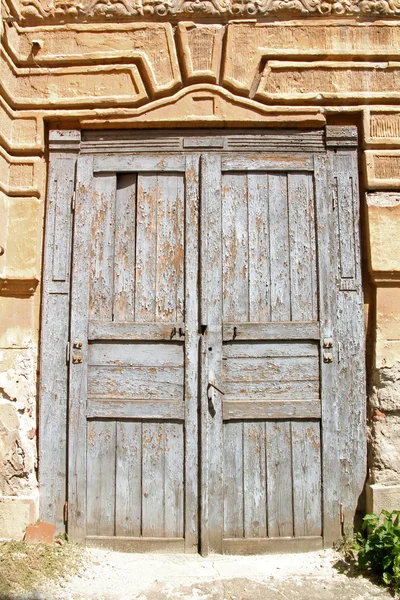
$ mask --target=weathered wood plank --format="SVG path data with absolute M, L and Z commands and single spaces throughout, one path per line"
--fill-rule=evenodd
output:
M 136 283 L 135 298 L 135 322 L 156 322 L 156 279 L 157 257 L 157 211 L 158 177 L 156 173 L 146 174 L 140 173 L 137 180 L 137 186 L 136 245 L 136 274 L 135 279 Z
M 264 358 L 231 358 L 223 361 L 223 378 L 232 382 L 257 382 L 262 381 L 266 383 L 270 381 L 281 381 L 319 379 L 319 361 L 317 357 L 266 357 Z
M 267 528 L 266 463 L 265 440 L 265 423 L 261 422 L 243 422 L 243 462 L 244 512 L 244 538 L 261 538 L 267 536 Z M 225 402 L 224 404 L 224 417 L 225 415 Z
M 167 537 L 182 537 L 184 530 L 184 451 L 183 428 L 182 424 L 172 423 L 164 422 L 165 452 L 164 501 L 165 521 L 164 535 Z
M 105 321 L 103 322 L 89 321 L 88 332 L 88 337 L 90 341 L 99 340 L 140 340 L 147 341 L 164 340 L 183 341 L 182 335 L 178 332 L 184 332 L 184 322 L 170 323 L 149 323 L 111 322 Z
M 87 345 L 86 341 L 89 303 L 90 248 L 93 194 L 92 185 L 92 157 L 86 155 L 79 158 L 77 166 L 77 179 L 72 280 L 71 303 L 71 341 L 78 340 L 84 344 L 81 350 L 82 364 L 70 364 L 69 395 L 69 443 L 68 466 L 68 528 L 69 534 L 73 540 L 80 541 L 84 539 L 86 531 L 86 408 L 87 382 Z
M 302 173 L 289 173 L 288 179 L 289 229 L 291 301 L 291 318 L 295 321 L 312 321 L 317 319 L 317 296 L 315 229 L 315 222 L 312 180 L 310 176 Z
M 183 291 L 184 245 L 184 184 L 182 175 L 172 174 L 159 174 L 157 180 L 158 185 L 157 194 L 157 231 L 156 282 L 156 321 L 166 322 L 183 320 L 183 310 L 184 306 Z
M 267 398 L 274 399 L 284 399 L 291 398 L 297 400 L 319 399 L 320 395 L 320 382 L 316 378 L 315 380 L 297 381 L 269 381 L 267 385 L 265 382 L 236 382 L 224 381 L 222 391 L 225 392 L 224 400 L 245 400 L 249 399 L 258 400 L 263 400 Z
M 285 174 L 270 174 L 268 178 L 269 192 L 270 201 L 269 206 L 270 228 L 271 293 L 271 316 L 270 320 L 274 322 L 291 321 L 290 264 L 289 244 L 288 221 L 288 200 L 287 175 Z
M 252 539 L 224 539 L 223 544 L 223 550 L 224 554 L 250 555 L 255 554 L 271 554 L 275 553 L 279 554 L 304 552 L 320 550 L 323 546 L 323 541 L 321 537 L 306 537 L 302 538 L 284 537 L 275 537 L 267 539 L 254 538 Z
M 206 205 L 207 217 L 206 231 L 207 239 L 206 280 L 207 310 L 207 326 L 206 337 L 208 382 L 213 381 L 217 386 L 220 382 L 222 362 L 222 324 L 221 320 L 222 310 L 222 230 L 221 215 L 222 211 L 221 202 L 221 159 L 220 155 L 204 154 L 202 158 L 202 181 L 207 183 L 202 188 L 202 202 Z M 223 453 L 222 412 L 221 395 L 212 388 L 204 391 L 203 401 L 209 408 L 206 413 L 208 436 L 208 480 L 201 485 L 207 485 L 208 503 L 208 532 L 209 550 L 222 553 L 223 522 L 223 488 L 222 475 Z
M 40 400 L 38 405 L 40 433 L 38 439 L 39 444 L 38 449 L 40 469 L 39 477 L 40 497 L 40 519 L 56 524 L 57 532 L 65 529 L 63 509 L 67 494 L 67 442 L 68 370 L 65 353 L 69 332 L 69 301 L 71 250 L 72 214 L 71 210 L 77 153 L 67 152 L 63 155 L 50 153 L 49 166 L 44 249 L 42 314 L 41 327 L 39 396 Z M 47 452 L 50 447 L 55 448 L 52 453 Z M 66 290 L 59 288 L 66 285 Z
M 115 154 L 96 156 L 94 160 L 94 173 L 103 172 L 101 173 L 116 172 L 122 173 L 127 172 L 131 173 L 136 172 L 163 172 L 168 171 L 183 172 L 185 169 L 185 156 L 176 154 L 137 155 L 133 154 Z
M 223 473 L 224 508 L 223 515 L 224 527 L 223 531 L 224 537 L 239 538 L 244 537 L 244 493 L 249 493 L 243 489 L 243 423 L 226 423 L 223 427 L 223 442 L 224 450 Z
M 137 400 L 133 398 L 122 401 L 118 398 L 109 398 L 106 400 L 93 398 L 88 400 L 86 414 L 88 418 L 135 419 L 166 419 L 183 420 L 185 417 L 185 406 L 184 402 L 174 401 L 167 401 L 160 399 L 155 399 L 151 401 Z
M 135 367 L 183 367 L 184 363 L 184 348 L 182 344 L 164 343 L 147 344 L 139 343 L 114 342 L 112 343 L 93 343 L 89 345 L 88 352 L 88 361 L 89 365 L 107 366 L 106 365 L 122 367 L 128 366 Z
M 261 323 L 224 323 L 223 328 L 223 340 L 225 341 L 238 340 L 236 341 L 245 340 L 302 340 L 320 339 L 320 326 L 318 321 L 301 323 L 297 322 Z
M 189 155 L 186 159 L 185 185 L 186 189 L 185 236 L 185 346 L 185 460 L 185 552 L 198 551 L 199 534 L 198 529 L 199 516 L 198 512 L 199 502 L 199 474 L 198 470 L 199 456 L 198 413 L 199 375 L 199 226 L 199 190 L 200 180 L 199 163 L 200 159 L 199 155 Z
M 299 400 L 281 399 L 277 400 L 249 400 L 245 401 L 223 400 L 223 420 L 242 419 L 280 419 L 289 418 L 306 419 L 315 418 L 317 419 L 321 417 L 321 405 L 320 401 L 310 400 Z
M 116 440 L 115 499 L 115 535 L 120 536 L 139 537 L 141 532 L 141 500 L 142 496 L 141 483 L 141 459 L 142 425 L 138 422 L 117 422 Z
M 224 321 L 249 321 L 249 290 L 248 271 L 249 267 L 248 244 L 247 175 L 242 173 L 230 173 L 224 175 L 222 179 L 222 232 L 223 254 L 222 260 L 223 280 L 223 315 Z
M 143 423 L 142 430 L 142 531 L 143 537 L 163 537 L 165 533 L 165 508 L 164 497 L 165 475 L 165 432 L 163 423 Z
M 260 152 L 256 154 L 243 154 L 235 156 L 224 154 L 222 160 L 222 171 L 273 171 L 303 170 L 313 171 L 313 161 L 312 157 L 307 156 L 283 154 L 276 156 L 270 153 L 266 154 Z
M 225 343 L 223 347 L 223 360 L 246 358 L 253 358 L 257 359 L 264 358 L 287 357 L 314 357 L 319 360 L 320 349 L 317 342 L 306 342 L 295 340 L 290 342 L 258 342 L 254 343 L 236 342 Z
M 90 300 L 89 306 L 90 318 L 94 320 L 112 320 L 114 277 L 114 252 L 115 218 L 116 175 L 104 175 L 93 178 L 93 206 L 91 222 L 91 259 L 90 282 Z
M 327 174 L 328 162 L 327 157 L 322 155 L 315 158 L 315 191 L 317 226 L 318 270 L 318 295 L 321 326 L 321 390 L 323 445 L 322 451 L 323 477 L 323 528 L 324 544 L 329 548 L 340 536 L 340 468 L 340 458 L 338 448 L 338 431 L 340 431 L 340 398 L 334 393 L 335 385 L 335 363 L 323 363 L 323 338 L 333 338 L 334 328 L 334 317 L 336 310 L 336 295 L 333 291 L 336 285 L 335 278 L 337 252 L 327 252 L 326 249 L 335 247 L 332 211 L 330 204 L 325 200 L 328 196 L 328 187 Z
M 115 503 L 115 470 L 116 448 L 116 422 L 89 421 L 87 427 L 87 535 L 114 535 Z
M 247 177 L 248 183 L 248 228 L 249 250 L 249 322 L 270 321 L 271 304 L 270 255 L 269 210 L 268 175 L 260 173 L 248 173 Z
M 322 534 L 321 503 L 321 455 L 320 424 L 315 422 L 291 422 L 292 447 L 293 493 L 294 533 L 295 537 L 306 536 L 318 536 Z
M 136 240 L 136 191 L 137 177 L 135 173 L 118 174 L 117 179 L 115 224 L 114 261 L 114 284 L 113 307 L 113 321 L 133 321 L 135 313 L 135 298 L 134 294 L 135 284 Z
M 148 399 L 157 398 L 161 399 L 182 400 L 184 389 L 184 373 L 182 368 L 178 367 L 106 367 L 90 366 L 88 370 L 88 395 L 103 398 L 110 396 L 122 399 L 127 398 Z
M 293 513 L 292 490 L 293 483 L 292 475 L 291 439 L 290 421 L 282 421 L 274 423 L 266 422 L 267 491 L 268 511 L 268 537 L 282 537 L 293 536 Z

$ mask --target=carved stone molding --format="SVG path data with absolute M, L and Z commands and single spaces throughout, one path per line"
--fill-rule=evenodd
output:
M 388 16 L 400 16 L 400 0 L 44 0 L 21 0 L 21 14 L 23 18 L 30 19 L 34 18 L 53 20 L 85 20 L 89 19 L 100 20 L 108 20 L 130 18 L 148 18 L 159 19 L 171 17 L 176 17 L 217 16 L 228 18 L 249 18 L 289 14 L 301 16 L 330 16 L 347 16 L 354 15 L 375 16 L 379 15 Z

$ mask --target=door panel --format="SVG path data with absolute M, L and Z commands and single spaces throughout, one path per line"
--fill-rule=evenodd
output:
M 129 542 L 135 548 L 152 539 L 161 547 L 175 539 L 185 546 L 184 535 L 188 527 L 187 549 L 193 549 L 198 535 L 192 523 L 185 523 L 185 502 L 192 521 L 198 509 L 193 504 L 193 482 L 188 481 L 185 493 L 185 451 L 197 444 L 195 426 L 184 432 L 192 417 L 188 403 L 197 403 L 197 398 L 184 392 L 192 386 L 190 379 L 198 369 L 196 356 L 192 352 L 191 363 L 186 369 L 186 356 L 190 341 L 185 322 L 185 234 L 191 235 L 191 244 L 197 244 L 191 227 L 186 232 L 185 217 L 185 187 L 187 178 L 198 178 L 193 159 L 187 162 L 192 169 L 188 176 L 185 159 L 169 155 L 168 160 L 169 170 L 155 171 L 162 157 L 145 162 L 146 172 L 99 172 L 99 160 L 91 169 L 90 184 L 78 194 L 75 225 L 77 239 L 81 234 L 88 270 L 82 267 L 81 254 L 74 252 L 72 324 L 73 358 L 70 406 L 82 405 L 78 420 L 81 437 L 72 451 L 79 458 L 81 486 L 70 504 L 72 520 L 77 521 L 78 503 L 85 504 L 86 528 L 79 533 L 89 542 L 116 545 Z M 81 314 L 80 324 L 74 321 L 79 306 Z M 190 466 L 195 478 L 195 463 Z M 187 202 L 194 202 L 189 192 Z M 196 277 L 196 263 L 192 269 Z

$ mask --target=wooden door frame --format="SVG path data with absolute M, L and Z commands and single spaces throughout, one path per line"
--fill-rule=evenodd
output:
M 70 275 L 75 172 L 77 157 L 82 151 L 80 130 L 65 131 L 51 130 L 49 142 L 50 155 L 44 250 L 40 367 L 39 452 L 40 517 L 55 523 L 58 530 L 65 528 L 65 509 L 67 482 L 67 416 L 68 378 L 67 348 L 69 337 Z M 327 519 L 324 525 L 325 545 L 330 546 L 337 536 L 339 519 L 350 523 L 355 511 L 359 494 L 362 490 L 366 473 L 366 433 L 365 402 L 360 403 L 360 393 L 365 398 L 365 360 L 357 360 L 353 367 L 353 396 L 346 395 L 346 406 L 335 406 L 335 416 L 324 415 L 323 437 L 326 450 L 323 471 L 329 461 L 336 479 L 332 486 L 337 494 L 331 502 L 332 523 Z M 359 198 L 357 168 L 357 131 L 355 127 L 327 126 L 325 130 L 326 155 L 329 163 L 327 197 L 331 198 L 331 188 L 335 188 L 333 202 L 340 203 L 339 195 L 344 193 L 339 184 L 343 162 L 350 160 L 354 174 L 352 181 L 353 231 L 347 228 L 346 232 L 359 238 Z M 341 276 L 340 271 L 336 278 L 336 296 L 340 305 L 340 317 L 334 322 L 339 343 L 334 349 L 335 355 L 340 357 L 340 363 L 335 372 L 335 395 L 346 393 L 340 380 L 342 366 L 352 357 L 354 350 L 346 341 L 349 323 L 358 336 L 363 329 L 362 307 L 358 301 L 348 300 L 350 291 L 361 288 L 361 266 L 356 260 L 353 277 Z M 195 295 L 190 295 L 192 318 L 198 309 L 199 289 Z M 258 128 L 252 132 L 257 134 L 274 135 L 270 129 Z M 214 136 L 228 136 L 228 130 L 213 130 Z M 342 240 L 337 241 L 339 250 L 346 253 L 346 245 Z M 191 353 L 199 352 L 196 341 L 192 340 Z M 154 137 L 159 134 L 149 129 L 144 136 Z M 209 132 L 197 131 L 197 137 L 210 136 Z M 198 278 L 192 273 L 192 285 Z M 192 218 L 198 209 L 193 205 Z M 178 135 L 185 135 L 185 130 L 179 130 Z M 342 436 L 338 437 L 339 423 Z M 202 411 L 206 400 L 202 398 Z M 197 392 L 192 385 L 191 393 Z

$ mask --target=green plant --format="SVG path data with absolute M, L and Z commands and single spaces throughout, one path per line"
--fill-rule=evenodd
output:
M 379 516 L 375 514 L 368 514 L 364 517 L 362 527 L 364 534 L 357 534 L 355 546 L 358 553 L 358 566 L 362 569 L 368 569 L 381 577 L 386 584 L 391 586 L 397 594 L 400 590 L 400 511 L 396 510 L 391 512 L 383 510 Z

